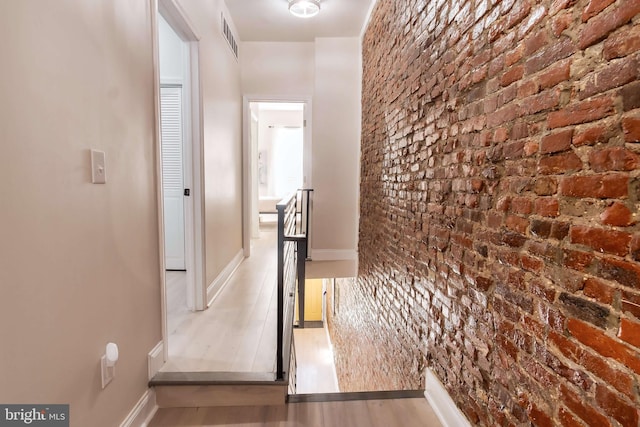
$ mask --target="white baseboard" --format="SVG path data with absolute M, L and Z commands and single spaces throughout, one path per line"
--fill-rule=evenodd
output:
M 163 365 L 165 361 L 164 354 L 164 342 L 160 340 L 148 354 L 148 377 L 150 381 L 160 369 Z
M 156 397 L 155 390 L 151 389 L 147 389 L 140 399 L 125 419 L 120 425 L 120 427 L 147 427 L 158 409 L 156 402 Z
M 462 412 L 458 408 L 444 387 L 431 369 L 427 369 L 425 388 L 425 396 L 434 411 L 439 419 L 443 427 L 471 427 L 471 425 Z
M 216 278 L 207 288 L 207 307 L 210 306 L 213 301 L 224 287 L 233 273 L 238 267 L 244 259 L 244 252 L 241 248 L 231 261 Z
M 350 261 L 358 259 L 358 254 L 356 250 L 350 249 L 346 250 L 342 249 L 311 249 L 311 259 L 314 261 L 331 261 L 348 260 Z

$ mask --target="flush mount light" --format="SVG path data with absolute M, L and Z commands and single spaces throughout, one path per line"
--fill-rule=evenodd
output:
M 320 10 L 320 0 L 289 0 L 289 9 L 290 13 L 297 17 L 304 18 L 309 18 L 314 16 L 318 14 Z

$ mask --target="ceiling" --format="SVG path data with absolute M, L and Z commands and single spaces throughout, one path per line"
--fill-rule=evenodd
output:
M 369 9 L 374 0 L 321 0 L 321 12 L 313 18 L 296 18 L 288 12 L 288 0 L 224 0 L 238 32 L 238 36 L 241 41 L 265 41 L 312 42 L 317 37 L 348 37 L 359 36 Z

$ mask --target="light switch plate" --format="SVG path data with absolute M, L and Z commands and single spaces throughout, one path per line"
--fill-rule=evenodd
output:
M 93 184 L 106 184 L 106 174 L 105 155 L 104 151 L 95 150 L 91 149 L 91 159 L 92 181 Z
M 114 379 L 115 375 L 115 366 L 108 366 L 106 359 L 106 355 L 101 356 L 101 371 L 102 389 L 106 388 L 107 385 Z

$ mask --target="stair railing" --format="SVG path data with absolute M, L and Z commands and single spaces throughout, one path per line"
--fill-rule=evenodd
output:
M 277 230 L 278 262 L 277 276 L 278 296 L 276 380 L 288 380 L 290 372 L 285 371 L 285 365 L 289 371 L 291 366 L 295 366 L 295 362 L 291 364 L 295 307 L 296 283 L 298 291 L 298 307 L 299 325 L 304 328 L 304 297 L 305 263 L 308 251 L 309 221 L 312 189 L 300 189 L 277 204 L 278 220 Z

